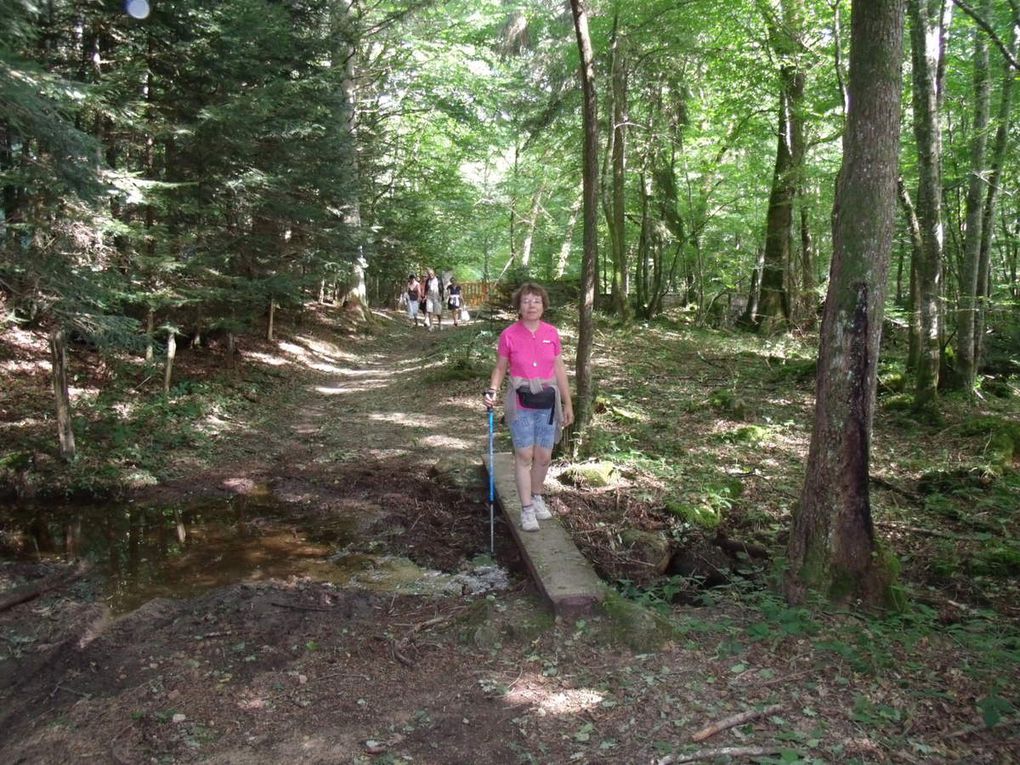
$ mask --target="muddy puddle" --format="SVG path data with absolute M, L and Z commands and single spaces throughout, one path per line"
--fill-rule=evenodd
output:
M 348 587 L 395 592 L 502 589 L 500 575 L 484 569 L 478 573 L 486 584 L 420 568 L 407 559 L 349 551 L 357 548 L 356 523 L 339 518 L 324 522 L 322 518 L 297 518 L 271 496 L 260 498 L 241 497 L 190 507 L 149 507 L 136 505 L 0 507 L 0 560 L 45 561 L 89 561 L 105 585 L 98 595 L 115 614 L 126 613 L 157 597 L 185 598 L 237 582 L 304 577 Z

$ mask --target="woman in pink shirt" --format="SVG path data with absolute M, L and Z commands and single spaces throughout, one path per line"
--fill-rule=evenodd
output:
M 562 429 L 574 422 L 572 403 L 559 333 L 553 325 L 540 321 L 549 304 L 548 293 L 538 284 L 526 282 L 514 293 L 512 301 L 520 319 L 503 331 L 499 338 L 497 364 L 491 375 L 489 388 L 485 393 L 485 406 L 491 409 L 505 376 L 510 378 L 504 406 L 515 450 L 515 479 L 522 505 L 521 526 L 524 531 L 539 531 L 539 521 L 552 518 L 542 496 L 542 490 L 555 444 L 561 436 Z

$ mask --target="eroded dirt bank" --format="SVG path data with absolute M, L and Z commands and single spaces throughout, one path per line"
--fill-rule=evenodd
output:
M 0 613 L 0 632 L 6 644 L 0 666 L 0 762 L 229 763 L 629 763 L 665 761 L 675 753 L 724 746 L 744 748 L 726 762 L 1016 761 L 1017 748 L 1007 729 L 989 732 L 974 726 L 973 702 L 984 692 L 964 671 L 950 644 L 932 645 L 923 669 L 891 654 L 889 667 L 865 667 L 812 646 L 812 621 L 800 612 L 751 610 L 723 594 L 685 612 L 669 631 L 649 614 L 622 611 L 575 623 L 554 623 L 521 572 L 507 535 L 497 532 L 496 561 L 510 573 L 509 589 L 472 595 L 467 587 L 419 590 L 367 586 L 383 560 L 407 560 L 424 570 L 452 574 L 487 563 L 488 519 L 474 466 L 486 442 L 476 380 L 441 379 L 454 335 L 414 331 L 385 315 L 375 336 L 333 335 L 328 327 L 293 335 L 274 351 L 284 382 L 263 427 L 223 435 L 216 460 L 182 467 L 180 478 L 139 494 L 137 501 L 168 503 L 269 494 L 305 527 L 340 522 L 357 533 L 323 558 L 362 556 L 367 565 L 358 587 L 312 574 L 262 578 L 213 588 L 192 598 L 158 598 L 122 616 L 110 613 L 97 574 Z M 769 714 L 694 744 L 692 734 L 735 713 L 771 707 Z M 45 562 L 5 563 L 7 585 L 34 579 L 52 571 Z M 620 499 L 573 493 L 555 499 L 556 512 L 567 513 Z M 936 693 L 923 693 L 914 680 L 926 675 Z

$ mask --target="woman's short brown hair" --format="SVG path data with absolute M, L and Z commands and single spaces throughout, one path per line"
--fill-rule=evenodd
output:
M 547 291 L 540 285 L 534 282 L 528 282 L 522 283 L 512 295 L 512 304 L 515 310 L 520 311 L 521 301 L 524 296 L 531 294 L 539 296 L 542 300 L 543 312 L 549 308 L 549 297 Z

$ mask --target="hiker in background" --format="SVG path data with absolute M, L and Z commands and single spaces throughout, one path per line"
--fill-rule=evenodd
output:
M 408 275 L 407 285 L 405 289 L 404 298 L 407 304 L 408 317 L 412 320 L 413 326 L 417 327 L 420 308 L 420 282 L 413 273 Z
M 418 281 L 419 298 L 419 308 L 423 321 L 423 326 L 428 327 L 428 318 L 426 293 L 428 277 L 428 273 L 423 273 Z
M 512 301 L 520 319 L 501 333 L 497 348 L 497 362 L 490 378 L 490 388 L 484 392 L 485 407 L 492 408 L 505 376 L 509 376 L 509 384 L 504 400 L 504 412 L 511 431 L 515 457 L 515 479 L 522 505 L 521 528 L 526 531 L 539 531 L 539 521 L 552 517 L 541 494 L 555 444 L 559 441 L 563 428 L 570 425 L 574 418 L 566 368 L 563 361 L 561 340 L 557 328 L 541 319 L 549 304 L 548 292 L 534 282 L 526 282 L 514 293 Z
M 459 326 L 459 320 L 462 307 L 461 296 L 461 287 L 456 281 L 454 277 L 451 276 L 447 290 L 447 306 L 452 314 L 454 327 Z
M 432 269 L 427 269 L 426 292 L 426 310 L 428 327 L 431 332 L 434 318 L 438 330 L 441 330 L 442 312 L 442 297 L 443 289 L 442 282 Z

